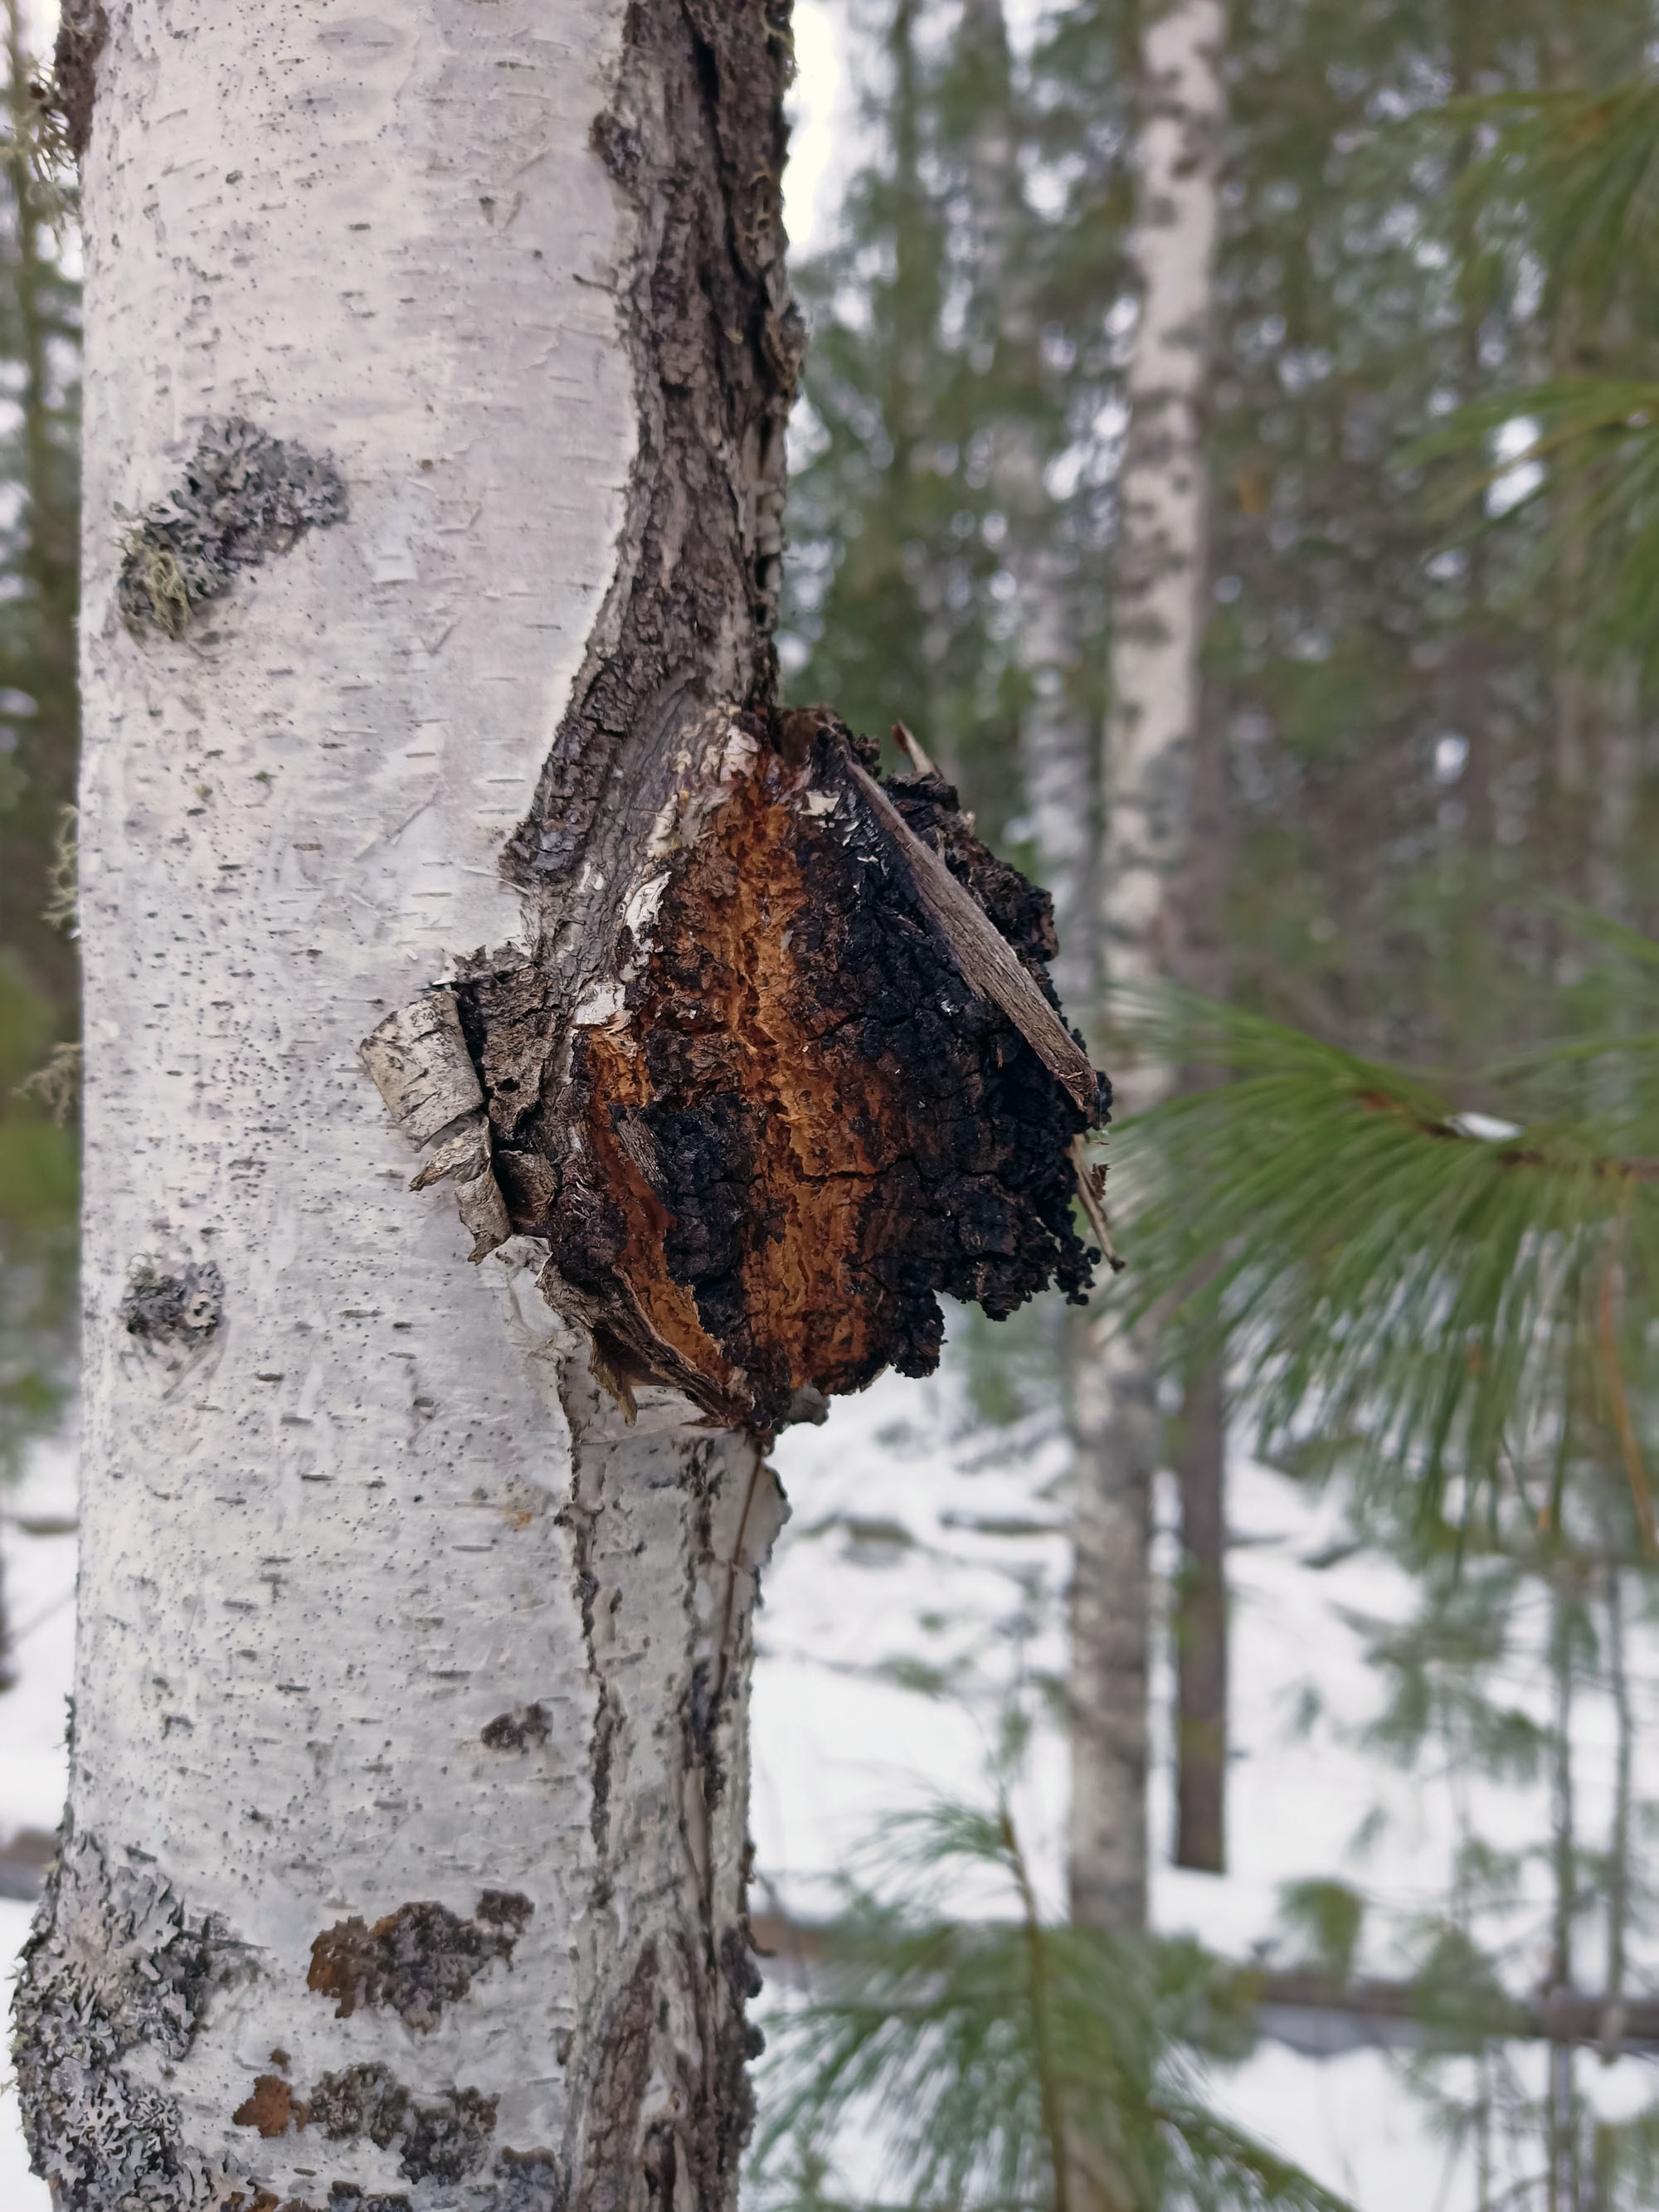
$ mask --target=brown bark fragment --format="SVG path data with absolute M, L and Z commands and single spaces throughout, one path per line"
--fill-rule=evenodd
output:
M 482 1894 L 473 1921 L 464 1921 L 442 1905 L 429 1901 L 405 1905 L 370 1927 L 356 1916 L 337 1923 L 313 1940 L 307 1987 L 336 2001 L 336 2018 L 349 2018 L 359 2007 L 395 2010 L 412 2031 L 427 2032 L 435 2026 L 445 2006 L 465 1997 L 475 1976 L 495 1960 L 510 1960 L 514 1945 L 534 1911 L 529 1899 L 513 1893 L 487 1891 Z
M 274 2074 L 257 2076 L 252 2094 L 233 2114 L 233 2125 L 257 2128 L 262 2138 L 274 2138 L 285 2133 L 294 2118 L 294 2100 L 290 2086 Z
M 275 2138 L 292 2125 L 297 2131 L 314 2127 L 331 2141 L 342 2142 L 365 2137 L 380 2148 L 398 2148 L 401 2172 L 411 2182 L 429 2179 L 453 2184 L 479 2170 L 489 2156 L 499 2100 L 473 2087 L 462 2087 L 432 2099 L 416 2096 L 382 2063 L 356 2066 L 321 2076 L 306 2101 L 295 2097 L 287 2083 L 272 2075 L 258 2076 L 252 2093 L 232 2117 L 234 2125 L 257 2128 L 262 2137 Z M 332 2195 L 343 2201 L 363 2203 L 349 2185 L 337 2185 Z M 398 2200 L 370 2199 L 368 2203 L 389 2203 Z

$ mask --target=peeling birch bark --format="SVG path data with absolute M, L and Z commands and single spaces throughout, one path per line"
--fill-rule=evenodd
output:
M 85 173 L 88 330 L 81 890 L 87 1002 L 83 1542 L 70 1808 L 16 1997 L 15 2061 L 33 2154 L 64 2212 L 731 2212 L 748 2124 L 747 1702 L 758 1572 L 786 1508 L 763 1453 L 770 1430 L 893 1363 L 922 1372 L 937 1355 L 941 1288 L 1006 1310 L 1051 1279 L 1079 1292 L 1090 1260 L 1071 1223 L 1068 1148 L 1097 1113 L 1046 984 L 1047 903 L 976 845 L 937 778 L 866 789 L 861 745 L 830 714 L 779 715 L 773 665 L 785 422 L 799 348 L 779 228 L 786 1 L 404 0 L 273 11 L 250 0 L 96 0 L 76 10 L 70 52 Z M 951 945 L 981 945 L 980 988 Z
M 1130 421 L 1120 481 L 1109 710 L 1103 777 L 1105 813 L 1099 905 L 1103 973 L 1111 985 L 1144 985 L 1172 975 L 1178 946 L 1178 878 L 1184 865 L 1197 724 L 1206 555 L 1206 489 L 1202 412 L 1209 364 L 1224 89 L 1225 15 L 1219 0 L 1176 0 L 1150 20 L 1144 35 L 1138 210 L 1132 248 L 1141 289 L 1139 318 L 1127 381 Z M 1160 1445 L 1149 1331 L 1124 1334 L 1108 1309 L 1078 1374 L 1075 1400 L 1079 1440 L 1070 1687 L 1073 1756 L 1070 1884 L 1073 1916 L 1084 1924 L 1132 1934 L 1146 1922 L 1149 1486 Z M 1164 1095 L 1170 1072 L 1127 1057 L 1116 1084 L 1121 1103 L 1139 1111 Z

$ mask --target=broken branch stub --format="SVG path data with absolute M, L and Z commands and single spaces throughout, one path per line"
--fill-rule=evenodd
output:
M 383 1020 L 359 1048 L 394 1123 L 416 1146 L 427 1144 L 462 1117 L 479 1110 L 484 1103 L 483 1094 L 460 1026 L 453 990 L 437 986 Z
M 502 1229 L 545 1240 L 549 1300 L 588 1328 L 599 1371 L 626 1407 L 641 1381 L 668 1382 L 720 1421 L 769 1430 L 892 1366 L 913 1375 L 933 1370 L 944 1334 L 939 1293 L 977 1302 L 999 1319 L 1050 1283 L 1080 1299 L 1095 1258 L 1073 1228 L 1073 1141 L 1105 1118 L 1110 1092 L 1060 1018 L 1046 974 L 1054 948 L 1049 900 L 973 837 L 951 787 L 933 772 L 878 785 L 875 750 L 821 708 L 775 715 L 719 708 L 704 716 L 670 761 L 632 878 L 615 889 L 605 957 L 574 988 L 542 961 L 472 964 L 459 982 L 383 1023 L 363 1049 L 394 1116 L 416 1142 L 429 1142 L 482 1091 Z M 445 1173 L 454 1137 L 416 1180 Z

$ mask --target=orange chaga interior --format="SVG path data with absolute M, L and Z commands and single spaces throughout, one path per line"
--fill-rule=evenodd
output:
M 737 1364 L 786 1392 L 810 1384 L 830 1394 L 870 1379 L 876 1285 L 866 1277 L 869 1203 L 890 1148 L 884 1136 L 907 1125 L 898 1068 L 865 1060 L 847 1048 L 844 1021 L 821 1004 L 797 963 L 798 927 L 811 895 L 802 866 L 803 823 L 781 791 L 788 773 L 775 757 L 737 787 L 661 907 L 647 975 L 629 995 L 628 1025 L 591 1033 L 585 1050 L 593 1094 L 587 1133 L 628 1219 L 624 1272 L 656 1332 L 696 1367 L 727 1385 Z M 720 1105 L 738 1142 L 704 1144 L 713 1173 L 703 1186 L 700 1237 L 669 1211 L 641 1164 L 660 1158 L 665 1121 Z M 742 1323 L 711 1337 L 689 1283 L 671 1274 L 669 1260 L 735 1242 Z M 627 1144 L 625 1134 L 642 1127 L 648 1142 Z

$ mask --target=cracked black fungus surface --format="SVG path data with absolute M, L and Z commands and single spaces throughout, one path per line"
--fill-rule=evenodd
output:
M 915 887 L 905 854 L 862 799 L 848 766 L 873 757 L 831 714 L 738 718 L 761 742 L 760 767 L 714 816 L 659 905 L 645 972 L 629 987 L 626 1024 L 576 1034 L 565 1076 L 524 1058 L 523 981 L 483 978 L 461 994 L 497 1131 L 495 1164 L 514 1227 L 547 1238 L 559 1276 L 612 1316 L 606 1325 L 642 1366 L 681 1382 L 713 1409 L 769 1428 L 787 1419 L 800 1392 L 856 1390 L 889 1364 L 914 1376 L 933 1371 L 943 1341 L 942 1291 L 1002 1318 L 1051 1282 L 1075 1299 L 1089 1286 L 1093 1257 L 1073 1228 L 1071 1142 L 1090 1122 L 1000 1009 L 970 991 Z M 916 836 L 934 846 L 1045 992 L 1054 941 L 1048 898 L 973 838 L 951 787 L 933 776 L 891 783 L 889 794 Z M 803 768 L 818 805 L 801 805 Z

